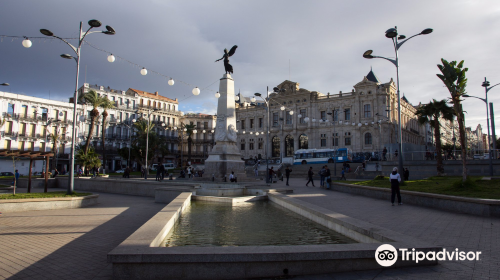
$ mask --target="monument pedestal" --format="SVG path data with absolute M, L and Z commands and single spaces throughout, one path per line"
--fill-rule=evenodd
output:
M 219 92 L 220 96 L 218 102 L 216 127 L 215 128 L 215 140 L 216 144 L 213 148 L 205 162 L 205 178 L 211 180 L 214 176 L 218 182 L 225 177 L 229 180 L 229 175 L 233 172 L 239 181 L 246 181 L 245 164 L 241 158 L 241 154 L 237 144 L 235 106 L 234 81 L 229 74 L 225 74 L 220 80 Z

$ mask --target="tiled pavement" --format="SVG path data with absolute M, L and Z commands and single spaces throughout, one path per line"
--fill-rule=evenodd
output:
M 165 205 L 155 203 L 153 198 L 100 193 L 99 205 L 87 208 L 5 213 L 0 218 L 0 279 L 111 279 L 111 268 L 106 259 L 106 254 L 120 243 Z M 293 197 L 315 204 L 319 206 L 436 244 L 451 250 L 456 248 L 466 251 L 482 251 L 481 260 L 477 262 L 442 262 L 437 266 L 420 268 L 388 269 L 299 277 L 293 279 L 484 279 L 500 279 L 500 219 L 460 214 L 407 205 L 393 207 L 386 201 L 336 192 L 310 187 L 306 189 L 304 180 L 297 178 L 290 181 L 294 192 Z

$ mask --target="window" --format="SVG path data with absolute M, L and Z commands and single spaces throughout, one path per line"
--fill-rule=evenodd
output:
M 351 138 L 350 137 L 346 137 L 345 140 L 345 144 L 346 146 L 351 145 Z
M 272 157 L 280 157 L 280 138 L 278 136 L 274 136 L 272 139 Z
M 254 128 L 254 119 L 250 119 L 250 129 Z
M 304 134 L 303 134 L 299 136 L 299 149 L 308 149 L 308 137 Z
M 322 137 L 321 141 L 320 145 L 321 143 L 321 147 L 326 147 L 326 140 L 327 139 L 323 138 Z
M 339 111 L 338 110 L 334 110 L 333 113 L 333 121 L 338 121 L 338 113 Z
M 255 143 L 251 142 L 249 144 L 249 150 L 254 150 L 254 144 Z
M 119 98 L 119 105 L 123 105 L 123 98 Z
M 22 107 L 21 111 L 22 117 L 25 117 L 25 119 L 28 115 L 28 106 L 26 105 L 22 105 Z
M 333 145 L 334 146 L 338 146 L 339 140 L 340 139 L 336 137 L 334 138 L 333 139 L 332 143 Z
M 134 100 L 132 100 L 132 108 L 135 109 L 136 105 L 136 101 Z M 141 104 L 142 106 L 142 103 Z
M 241 129 L 245 129 L 245 120 L 241 120 L 240 123 L 241 121 L 241 126 L 240 127 Z
M 320 118 L 323 120 L 327 120 L 326 115 L 326 111 L 321 111 L 320 114 Z
M 245 150 L 245 141 L 243 138 L 241 141 L 241 146 L 240 150 Z
M 56 120 L 60 119 L 59 118 L 59 110 L 53 110 L 54 114 L 53 118 Z
M 14 112 L 15 105 L 11 103 L 8 103 L 8 111 L 7 113 L 12 116 L 13 116 Z
M 371 145 L 372 143 L 372 137 L 371 133 L 366 133 L 365 136 L 365 145 Z
M 208 129 L 208 122 L 204 122 L 203 128 L 206 129 Z
M 42 113 L 42 119 L 43 121 L 47 121 L 48 115 L 48 109 L 46 108 L 40 108 Z M 89 115 L 90 117 L 90 113 L 89 111 Z
M 292 114 L 291 116 L 290 111 L 286 111 L 286 124 L 288 125 L 292 124 Z
M 273 126 L 278 126 L 279 124 L 279 113 L 273 113 Z
M 170 124 L 170 117 L 165 118 L 167 119 L 167 126 L 171 125 Z
M 369 104 L 365 104 L 364 107 L 364 117 L 366 118 L 370 118 L 371 116 L 371 105 Z
M 350 120 L 350 109 L 346 109 L 344 110 L 345 116 L 344 120 L 345 119 L 346 120 Z
M 306 116 L 306 109 L 300 109 L 300 115 L 302 116 L 300 120 L 300 123 L 303 124 L 305 123 L 304 119 Z
M 3 141 L 5 142 L 5 149 L 10 150 L 11 148 L 11 140 L 7 140 Z
M 123 119 L 122 118 L 122 112 L 119 112 L 119 119 L 121 123 Z

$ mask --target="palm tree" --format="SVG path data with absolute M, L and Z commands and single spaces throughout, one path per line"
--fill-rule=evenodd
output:
M 51 150 L 54 155 L 55 160 L 52 160 L 52 164 L 51 170 L 53 170 L 58 167 L 57 166 L 56 162 L 57 160 L 57 144 L 61 139 L 61 134 L 60 136 L 58 127 L 55 127 L 54 133 L 52 133 L 48 135 L 49 139 L 53 144 L 52 146 L 52 150 Z
M 148 121 L 142 118 L 133 123 L 133 127 L 135 134 L 132 139 L 132 145 L 131 154 L 143 167 L 145 164 L 146 140 L 148 133 L 149 135 L 148 159 L 152 159 L 155 156 L 157 139 L 156 134 L 153 129 L 155 123 L 150 123 L 148 127 Z M 151 165 L 152 161 L 148 161 L 148 165 L 146 170 L 150 170 L 147 168 Z
M 416 114 L 418 117 L 418 122 L 421 124 L 429 123 L 434 129 L 434 134 L 436 141 L 437 165 L 437 171 L 438 175 L 442 175 L 444 173 L 443 162 L 441 151 L 441 139 L 439 118 L 449 121 L 453 121 L 455 113 L 454 109 L 447 105 L 446 99 L 439 101 L 433 99 L 433 101 L 427 104 L 421 106 L 417 109 Z
M 85 103 L 90 104 L 93 108 L 93 109 L 90 113 L 91 119 L 91 123 L 89 127 L 89 131 L 87 139 L 85 145 L 84 149 L 85 153 L 87 153 L 89 149 L 90 141 L 92 135 L 94 131 L 94 128 L 96 121 L 99 116 L 99 112 L 97 108 L 99 108 L 103 102 L 104 98 L 101 97 L 96 91 L 92 90 L 90 90 L 90 91 L 86 93 L 81 97 Z
M 83 167 L 84 168 L 86 172 L 84 173 L 88 173 L 88 168 L 86 167 L 91 167 L 100 166 L 101 163 L 99 159 L 99 156 L 92 147 L 87 151 L 86 153 L 84 149 L 78 149 L 75 157 L 76 159 L 76 163 Z
M 181 129 L 185 130 L 185 132 L 188 137 L 188 159 L 187 159 L 189 163 L 191 160 L 191 150 L 192 140 L 191 136 L 193 135 L 195 128 L 196 130 L 196 125 L 194 124 L 186 124 L 182 123 L 181 125 Z
M 106 97 L 102 97 L 102 102 L 100 106 L 103 110 L 102 115 L 102 131 L 101 135 L 102 143 L 102 151 L 104 167 L 105 169 L 106 163 L 106 159 L 105 140 L 105 131 L 108 124 L 107 120 L 108 114 L 107 110 L 110 109 L 116 108 L 114 104 L 115 103 L 111 101 Z
M 436 74 L 443 82 L 449 91 L 450 93 L 459 127 L 459 138 L 461 149 L 463 170 L 462 168 L 462 182 L 465 182 L 467 178 L 466 155 L 466 145 L 465 126 L 463 110 L 460 97 L 467 93 L 465 90 L 467 83 L 467 79 L 465 75 L 469 68 L 463 68 L 464 61 L 463 60 L 457 65 L 456 61 L 449 62 L 441 58 L 443 65 L 437 65 L 442 74 Z

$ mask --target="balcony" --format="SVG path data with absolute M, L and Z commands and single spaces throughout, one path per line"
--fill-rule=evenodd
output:
M 182 115 L 180 111 L 170 110 L 163 108 L 159 108 L 151 106 L 143 105 L 137 105 L 137 109 L 141 110 L 157 110 L 157 112 L 170 114 L 178 116 Z
M 4 118 L 11 119 L 16 119 L 16 120 L 20 118 L 20 114 L 10 114 L 6 112 L 3 112 L 2 115 Z
M 5 131 L 5 136 L 8 137 L 16 137 L 19 135 L 15 132 L 11 131 L 7 131 L 6 133 Z

